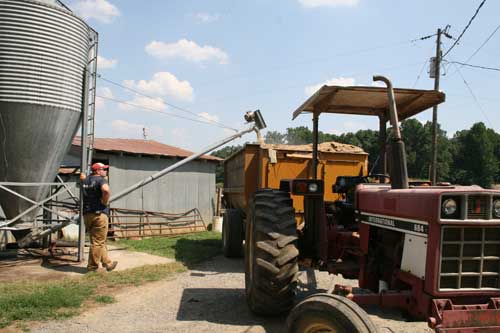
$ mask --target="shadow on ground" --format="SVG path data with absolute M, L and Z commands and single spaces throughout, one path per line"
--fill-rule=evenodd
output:
M 247 307 L 243 282 L 240 288 L 215 288 L 185 288 L 183 292 L 176 319 L 180 321 L 205 321 L 225 325 L 234 325 L 237 332 L 236 326 L 250 326 L 249 332 L 260 332 L 264 331 L 270 333 L 285 332 L 286 315 L 279 317 L 262 317 L 254 315 Z M 240 259 L 229 259 L 219 256 L 216 260 L 210 260 L 195 266 L 195 269 L 190 272 L 191 276 L 203 278 L 205 276 L 223 274 L 227 272 L 244 274 L 244 261 Z M 309 276 L 307 270 L 302 270 L 299 279 L 298 291 L 295 301 L 299 302 L 308 296 L 317 293 L 325 293 L 334 284 L 341 282 L 338 277 L 329 276 L 323 272 L 319 272 L 322 276 L 317 286 L 314 282 L 313 275 Z M 403 315 L 401 311 L 393 309 L 383 309 L 372 306 L 364 308 L 383 332 L 392 332 L 391 326 L 397 321 L 404 325 L 411 325 Z M 225 280 L 221 279 L 221 284 Z
M 216 256 L 222 254 L 222 243 L 220 239 L 204 239 L 200 240 L 184 239 L 179 239 L 174 247 L 175 251 L 175 261 L 181 262 L 185 265 L 190 269 L 197 267 L 199 263 Z
M 244 289 L 236 288 L 188 288 L 184 289 L 176 319 L 179 321 L 205 321 L 223 325 L 250 326 L 246 332 L 262 332 L 262 328 L 267 333 L 277 333 L 286 332 L 286 314 L 275 317 L 265 317 L 257 316 L 250 312 L 246 303 Z M 373 315 L 385 320 L 389 320 L 405 322 L 406 321 L 399 311 L 386 309 L 382 309 L 375 307 L 368 307 L 364 309 L 369 315 Z M 296 300 L 297 303 L 309 295 L 318 292 L 325 292 L 325 290 L 308 290 L 298 294 Z M 386 329 L 382 322 L 378 322 L 379 329 Z M 390 327 L 387 332 L 391 332 Z
M 54 260 L 53 258 L 45 257 L 44 256 L 41 266 L 42 267 L 53 270 L 54 271 L 66 273 L 71 273 L 84 274 L 88 273 L 86 267 L 78 266 L 76 266 L 80 263 L 75 263 L 74 260 L 73 260 L 69 262 L 63 262 L 60 260 Z
M 285 332 L 285 326 L 286 316 L 274 317 L 259 317 L 251 313 L 246 304 L 244 289 L 236 288 L 187 288 L 184 289 L 176 319 L 180 321 L 206 321 L 224 325 L 251 326 L 247 332 L 252 332 L 252 326 L 263 327 L 266 333 L 278 333 Z

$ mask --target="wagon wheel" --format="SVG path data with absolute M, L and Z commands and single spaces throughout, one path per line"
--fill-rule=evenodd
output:
M 295 215 L 291 198 L 289 193 L 275 190 L 261 190 L 256 192 L 250 205 L 249 215 L 246 221 L 245 256 L 245 289 L 248 306 L 255 313 L 265 315 L 272 315 L 286 312 L 292 308 L 297 278 L 299 253 L 296 247 L 297 236 Z
M 243 223 L 241 213 L 238 209 L 226 209 L 226 210 L 223 216 L 222 241 L 223 245 L 223 252 L 226 257 L 231 258 L 239 258 L 243 256 Z
M 335 333 L 377 333 L 376 327 L 369 318 L 366 312 L 356 304 L 345 297 L 329 294 L 316 294 L 307 298 L 295 306 L 287 318 L 287 325 L 288 333 L 324 333 L 328 332 Z

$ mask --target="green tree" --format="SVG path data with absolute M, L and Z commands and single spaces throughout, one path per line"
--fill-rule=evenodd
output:
M 429 179 L 432 149 L 432 122 L 429 121 L 424 124 L 415 119 L 409 119 L 401 122 L 401 132 L 405 145 L 407 160 L 408 174 L 411 178 L 424 179 Z M 450 181 L 450 168 L 453 161 L 451 143 L 447 136 L 445 131 L 441 129 L 438 123 L 437 151 L 438 149 L 437 160 L 437 178 L 441 181 Z
M 486 188 L 490 188 L 493 182 L 498 176 L 499 169 L 498 160 L 495 154 L 498 142 L 494 131 L 486 128 L 487 127 L 481 122 L 473 125 L 470 130 L 457 132 L 454 137 L 456 146 L 454 164 L 456 182 L 466 184 L 476 184 Z
M 269 144 L 283 144 L 285 143 L 286 135 L 281 133 L 277 131 L 268 131 L 265 136 L 265 142 Z
M 305 126 L 301 126 L 299 127 L 291 128 L 287 128 L 285 136 L 286 138 L 286 143 L 292 145 L 296 145 L 309 144 L 313 142 L 313 134 L 311 130 L 307 127 Z
M 440 124 L 437 125 L 437 181 L 451 181 L 451 167 L 453 163 L 452 143 L 448 137 L 446 131 L 442 130 Z M 423 145 L 425 148 L 424 154 L 428 156 L 427 166 L 423 166 L 422 175 L 429 174 L 430 167 L 431 161 L 432 147 L 431 143 L 432 137 L 432 122 L 428 121 L 424 126 L 425 131 L 424 135 L 426 139 L 430 143 Z
M 401 133 L 405 144 L 408 174 L 410 178 L 424 179 L 428 179 L 428 169 L 430 158 L 430 154 L 429 156 L 431 138 L 428 139 L 426 131 L 422 123 L 415 119 L 409 119 L 401 122 Z
M 487 131 L 494 146 L 494 154 L 496 159 L 500 164 L 500 134 L 496 133 L 493 129 L 488 129 Z M 494 183 L 499 185 L 500 181 L 500 165 L 498 169 L 498 170 L 494 177 Z
M 372 170 L 376 173 L 380 164 L 380 157 L 379 159 L 380 152 L 378 138 L 379 138 L 378 131 L 370 130 L 360 130 L 355 133 L 345 133 L 333 139 L 333 141 L 337 141 L 341 143 L 354 145 L 359 147 L 369 154 L 369 161 L 368 163 L 370 172 Z
M 224 148 L 212 152 L 211 155 L 214 156 L 224 159 L 228 158 L 230 156 L 241 149 L 242 149 L 242 145 L 237 145 L 233 146 L 225 146 Z M 216 166 L 216 183 L 219 184 L 223 184 L 224 180 L 224 169 L 222 161 Z

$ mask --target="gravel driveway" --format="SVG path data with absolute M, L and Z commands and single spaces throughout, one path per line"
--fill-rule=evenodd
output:
M 160 281 L 137 287 L 128 288 L 116 295 L 116 303 L 91 309 L 78 316 L 65 321 L 55 321 L 32 325 L 32 332 L 117 332 L 121 333 L 132 332 L 167 332 L 171 333 L 190 332 L 266 332 L 273 333 L 284 332 L 285 317 L 277 318 L 264 318 L 255 316 L 250 313 L 245 303 L 244 286 L 243 260 L 230 260 L 221 256 L 206 262 L 187 272 L 179 274 L 169 280 Z M 424 322 L 405 322 L 397 312 L 368 309 L 370 316 L 379 328 L 379 333 L 400 332 L 432 332 Z M 328 289 L 332 281 L 332 277 L 322 273 L 318 277 L 318 287 Z M 356 281 L 346 281 L 336 276 L 335 283 L 352 283 Z

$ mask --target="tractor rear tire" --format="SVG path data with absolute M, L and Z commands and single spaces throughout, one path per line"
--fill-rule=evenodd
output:
M 321 332 L 344 333 L 376 333 L 377 329 L 364 310 L 355 303 L 344 297 L 336 295 L 320 293 L 322 294 L 315 294 L 305 299 L 296 305 L 290 313 L 287 319 L 287 333 L 316 333 Z
M 240 210 L 236 209 L 227 209 L 223 216 L 222 240 L 223 246 L 223 252 L 225 257 L 232 258 L 241 258 L 243 255 L 243 223 L 242 216 Z
M 250 205 L 249 213 L 246 224 L 245 253 L 245 289 L 247 302 L 251 311 L 260 315 L 277 315 L 288 311 L 293 307 L 298 271 L 298 251 L 296 245 L 297 236 L 295 214 L 292 200 L 287 192 L 266 189 L 257 191 L 254 195 Z

